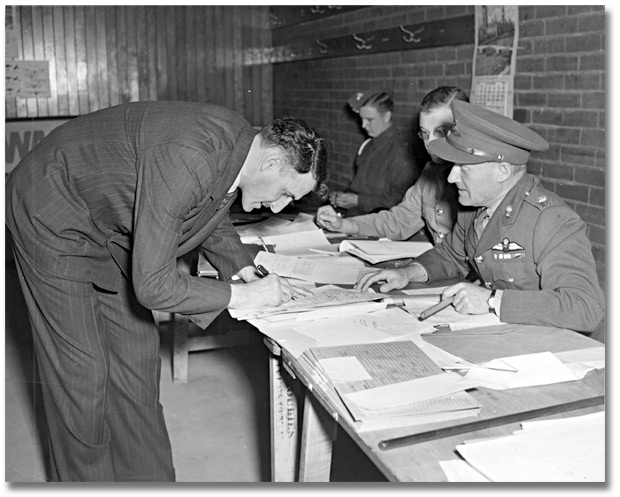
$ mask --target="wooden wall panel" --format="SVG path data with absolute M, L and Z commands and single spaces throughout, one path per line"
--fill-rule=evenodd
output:
M 238 110 L 254 125 L 264 125 L 273 118 L 272 69 L 269 64 L 255 65 L 253 59 L 247 56 L 248 50 L 262 50 L 270 48 L 271 40 L 268 6 L 85 6 L 17 6 L 15 21 L 19 31 L 18 47 L 20 60 L 48 60 L 50 68 L 50 98 L 5 99 L 5 114 L 7 119 L 72 117 L 121 103 L 142 100 L 182 100 L 217 103 Z

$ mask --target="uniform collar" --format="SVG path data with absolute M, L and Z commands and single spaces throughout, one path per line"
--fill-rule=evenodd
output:
M 529 193 L 538 182 L 536 178 L 529 174 L 525 174 L 513 187 L 499 204 L 484 231 L 476 248 L 476 253 L 479 254 L 488 250 L 501 241 L 504 226 L 512 225 L 518 216 L 523 204 Z

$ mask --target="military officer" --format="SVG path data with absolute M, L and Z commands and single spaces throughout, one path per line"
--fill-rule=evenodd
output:
M 548 149 L 548 143 L 540 136 L 516 121 L 481 107 L 455 100 L 452 105 L 456 124 L 445 138 L 434 140 L 429 146 L 434 154 L 454 164 L 448 178 L 459 190 L 459 203 L 466 207 L 459 212 L 456 225 L 444 242 L 418 258 L 409 267 L 366 274 L 355 287 L 364 290 L 378 282 L 381 293 L 404 287 L 410 282 L 430 282 L 455 277 L 464 277 L 471 272 L 479 277 L 476 283 L 464 282 L 449 286 L 443 291 L 442 298 L 454 297 L 453 305 L 460 314 L 496 313 L 504 323 L 554 326 L 587 332 L 596 330 L 602 319 L 604 298 L 598 280 L 584 221 L 560 199 L 541 185 L 539 179 L 526 172 L 526 164 L 531 152 L 541 152 Z

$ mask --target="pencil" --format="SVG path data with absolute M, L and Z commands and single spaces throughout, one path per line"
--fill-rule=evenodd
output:
M 425 310 L 420 313 L 419 320 L 423 320 L 435 314 L 450 305 L 454 301 L 454 296 L 452 296 L 447 298 Z

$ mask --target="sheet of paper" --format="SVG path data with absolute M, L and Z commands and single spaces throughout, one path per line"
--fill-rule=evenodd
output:
M 331 285 L 327 285 L 316 288 L 310 297 L 300 297 L 289 301 L 276 307 L 272 307 L 256 309 L 229 309 L 229 312 L 232 317 L 237 319 L 266 318 L 283 314 L 292 314 L 316 310 L 324 308 L 334 308 L 359 303 L 364 303 L 378 300 L 382 298 L 382 295 L 370 291 L 362 292 L 351 289 L 345 289 Z M 287 319 L 285 318 L 274 318 L 277 319 Z
M 290 226 L 292 222 L 288 220 L 274 216 L 271 216 L 264 220 L 255 223 L 245 224 L 240 226 L 236 226 L 235 228 L 243 243 L 254 243 L 258 243 L 258 237 L 280 234 L 286 232 L 286 227 Z
M 418 242 L 392 241 L 385 238 L 380 240 L 345 240 L 341 242 L 339 248 L 341 252 L 349 252 L 373 264 L 390 260 L 408 258 L 414 258 L 431 249 L 434 246 L 428 242 Z
M 288 256 L 261 251 L 256 256 L 254 260 L 255 264 L 261 264 L 268 270 L 281 276 L 328 284 L 344 284 L 351 285 L 356 283 L 362 275 L 369 271 L 374 272 L 375 270 L 368 268 L 363 268 L 346 264 L 338 264 L 337 259 L 333 258 L 335 262 L 316 261 L 312 259 Z
M 321 231 L 312 219 L 303 218 L 298 216 L 293 222 L 286 219 L 275 216 L 271 216 L 263 220 L 255 223 L 236 226 L 236 230 L 240 237 L 243 243 L 261 243 L 257 238 L 262 237 L 314 230 Z
M 457 445 L 456 449 L 473 467 L 494 482 L 605 482 L 605 413 L 603 411 L 572 418 L 542 421 L 523 423 L 523 430 L 509 436 Z M 545 423 L 533 429 L 534 423 Z
M 452 421 L 469 417 L 476 417 L 479 413 L 479 409 L 471 408 L 457 410 L 441 411 L 422 413 L 414 413 L 408 412 L 404 409 L 400 410 L 405 414 L 397 416 L 384 418 L 380 417 L 374 418 L 367 418 L 362 422 L 355 422 L 354 427 L 358 432 L 362 433 L 381 430 L 412 427 L 430 423 L 437 423 L 447 421 Z
M 439 287 L 433 287 L 414 289 L 405 289 L 401 291 L 408 295 L 431 295 L 429 294 L 441 295 L 447 286 L 441 286 Z
M 452 305 L 450 305 L 423 321 L 432 326 L 447 326 L 453 331 L 494 326 L 498 326 L 504 323 L 493 313 L 489 313 L 477 315 L 459 314 Z M 414 300 L 405 300 L 405 306 L 407 311 L 417 316 L 423 311 L 440 301 L 439 297 L 436 298 L 428 297 L 424 299 Z
M 549 352 L 529 354 L 498 359 L 493 360 L 478 367 L 471 368 L 466 375 L 467 379 L 477 382 L 482 386 L 493 389 L 503 389 L 550 384 L 569 381 L 574 381 L 578 379 L 559 359 Z
M 403 417 L 429 415 L 433 414 L 438 415 L 449 413 L 461 413 L 468 412 L 469 415 L 477 415 L 480 410 L 480 405 L 469 393 L 460 391 L 449 395 L 435 397 L 417 402 L 378 409 L 366 409 L 351 401 L 346 397 L 345 404 L 355 419 L 364 422 L 373 421 L 383 419 L 395 419 Z M 458 415 L 456 419 L 461 418 Z
M 562 362 L 568 365 L 578 363 L 597 369 L 604 368 L 605 366 L 605 347 L 599 346 L 590 348 L 560 352 L 553 354 Z
M 305 351 L 313 347 L 321 346 L 314 339 L 296 332 L 287 327 L 270 326 L 268 327 L 264 327 L 261 331 L 264 335 L 275 341 L 278 345 L 291 353 L 295 358 L 299 358 Z M 258 327 L 259 325 L 252 320 L 248 321 Z
M 331 246 L 324 234 L 322 230 L 316 229 L 308 231 L 303 231 L 283 234 L 270 236 L 263 236 L 261 241 L 268 245 L 273 246 L 276 254 L 292 256 L 297 256 L 309 254 L 309 248 L 330 248 Z
M 331 381 L 335 383 L 367 380 L 371 379 L 370 375 L 357 358 L 349 356 L 350 357 L 341 357 L 318 360 L 321 366 Z
M 387 335 L 358 322 L 352 317 L 339 319 L 328 319 L 304 323 L 293 326 L 292 329 L 297 332 L 310 337 L 325 345 L 333 346 L 363 343 L 374 343 L 385 339 Z
M 354 402 L 365 409 L 385 409 L 446 396 L 479 386 L 474 382 L 466 379 L 455 373 L 441 373 L 439 374 L 375 388 L 358 391 L 347 395 L 348 399 Z
M 463 482 L 472 483 L 490 482 L 491 481 L 465 461 L 458 459 L 451 460 L 439 461 L 440 466 L 446 476 L 448 482 L 453 483 Z

